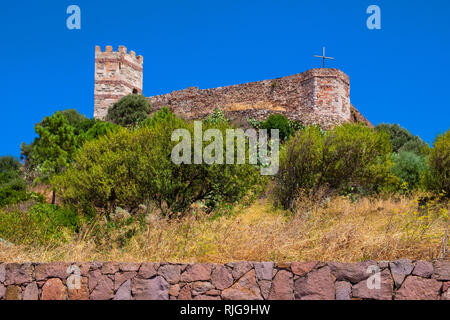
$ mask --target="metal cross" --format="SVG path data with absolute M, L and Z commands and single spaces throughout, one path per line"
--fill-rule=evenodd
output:
M 323 54 L 322 56 L 316 55 L 313 56 L 315 57 L 324 59 L 323 60 L 323 68 L 325 68 L 325 59 L 335 60 L 335 58 L 331 57 L 326 57 L 325 52 L 325 47 L 323 47 Z

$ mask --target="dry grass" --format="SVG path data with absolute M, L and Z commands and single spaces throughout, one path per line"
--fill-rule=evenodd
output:
M 219 263 L 244 260 L 259 261 L 304 261 L 309 260 L 332 261 L 390 260 L 399 258 L 422 259 L 437 259 L 441 253 L 443 235 L 448 228 L 448 207 L 431 208 L 426 212 L 417 212 L 417 202 L 406 198 L 398 200 L 363 199 L 355 203 L 337 196 L 319 209 L 306 206 L 294 215 L 273 208 L 267 200 L 260 200 L 247 208 L 236 209 L 233 215 L 219 217 L 215 219 L 205 216 L 187 218 L 177 221 L 158 220 L 146 226 L 144 231 L 134 235 L 125 246 L 119 247 L 114 239 L 121 236 L 119 231 L 109 239 L 95 244 L 88 231 L 69 244 L 51 248 L 12 246 L 5 246 L 0 243 L 0 261 L 16 262 L 31 261 L 44 262 L 55 261 L 148 261 L 193 262 L 212 262 Z

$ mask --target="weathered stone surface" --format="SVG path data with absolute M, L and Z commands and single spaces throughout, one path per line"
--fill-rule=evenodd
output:
M 13 285 L 11 284 L 20 285 L 25 283 L 29 283 L 33 281 L 32 273 L 33 273 L 31 264 L 28 263 L 24 264 L 20 264 L 15 263 L 11 264 L 7 264 L 6 267 L 6 278 L 4 282 L 5 285 Z
M 22 300 L 22 290 L 20 286 L 12 285 L 11 285 L 6 288 L 5 296 L 5 300 Z
M 156 277 L 148 280 L 144 279 L 132 279 L 132 294 L 136 300 L 169 300 L 169 290 L 170 286 L 168 282 L 161 276 Z
M 97 282 L 95 287 L 92 291 L 90 296 L 90 300 L 109 300 L 113 298 L 114 294 L 114 284 L 112 280 L 110 279 L 108 275 L 101 275 L 97 280 Z
M 247 262 L 235 262 L 237 263 L 228 264 L 233 268 L 232 273 L 232 275 L 235 281 L 241 277 L 253 268 L 253 266 L 251 263 Z
M 191 291 L 193 296 L 200 295 L 205 293 L 210 290 L 214 289 L 214 287 L 210 282 L 202 281 L 198 281 L 191 284 L 192 291 Z
M 100 270 L 94 270 L 88 273 L 89 280 L 88 282 L 89 290 L 91 291 L 95 290 L 94 289 L 97 285 L 99 281 L 103 276 Z
M 400 287 L 404 280 L 407 275 L 410 275 L 414 268 L 414 264 L 408 259 L 403 259 L 395 261 L 389 263 L 389 265 L 394 282 L 395 286 L 398 288 Z
M 272 281 L 268 280 L 260 280 L 258 282 L 262 296 L 266 301 L 269 297 L 270 291 L 272 285 Z
M 4 282 L 5 282 L 6 275 L 6 271 L 5 266 L 4 264 L 0 264 L 0 284 Z
M 279 262 L 281 263 L 277 263 L 276 266 L 279 269 L 285 269 L 289 271 L 291 271 L 291 263 L 283 262 Z
M 124 272 L 134 271 L 138 271 L 140 267 L 140 263 L 120 263 L 119 266 L 120 271 L 126 271 Z
M 28 284 L 25 289 L 23 295 L 23 300 L 39 300 L 39 290 L 37 285 L 36 282 L 31 282 L 33 283 Z
M 119 288 L 124 282 L 133 278 L 137 275 L 137 272 L 131 271 L 129 272 L 119 272 L 114 275 L 114 290 L 118 290 Z
M 351 300 L 352 284 L 346 281 L 337 281 L 335 282 L 336 300 Z
M 159 266 L 159 264 L 151 263 L 144 263 L 140 266 L 139 273 L 139 277 L 146 279 L 148 279 L 154 277 L 156 274 L 157 276 L 157 270 Z
M 170 286 L 169 293 L 170 296 L 178 297 L 179 293 L 180 293 L 180 289 L 181 289 L 179 284 L 175 284 L 175 285 Z
M 222 291 L 222 298 L 225 300 L 262 300 L 263 298 L 261 295 L 259 287 L 256 281 L 256 274 L 253 269 L 240 278 L 234 285 L 229 288 Z
M 436 261 L 434 264 L 434 272 L 432 276 L 432 278 L 434 278 L 441 281 L 449 281 L 450 279 L 450 261 Z
M 104 274 L 114 274 L 119 271 L 119 263 L 111 262 L 107 262 L 102 265 L 101 272 Z
M 213 289 L 208 291 L 207 290 L 206 295 L 215 296 L 219 296 L 221 293 L 221 291 L 219 290 Z
M 192 298 L 191 288 L 191 284 L 186 284 L 186 285 L 182 287 L 179 293 L 178 298 L 180 300 L 191 300 Z
M 119 288 L 116 293 L 113 299 L 114 300 L 130 300 L 132 299 L 131 292 L 131 280 L 126 280 Z
M 181 277 L 181 273 L 180 266 L 178 265 L 174 265 L 166 264 L 168 265 L 164 265 L 159 268 L 158 273 L 159 274 L 164 277 L 167 282 L 171 284 L 174 284 L 179 282 Z
M 355 263 L 342 263 L 336 262 L 328 263 L 332 273 L 338 281 L 348 281 L 352 283 L 357 283 L 362 281 L 368 278 L 371 274 L 370 270 L 367 269 L 372 266 L 378 268 L 377 261 L 365 261 L 367 262 Z
M 442 283 L 434 279 L 427 279 L 415 276 L 407 277 L 402 286 L 396 293 L 395 298 L 397 300 L 439 300 L 439 292 L 441 288 Z
M 191 264 L 193 265 L 188 265 L 187 267 L 181 276 L 181 281 L 186 282 L 203 281 L 207 281 L 210 279 L 211 271 L 211 265 L 207 264 Z
M 448 281 L 443 283 L 442 291 L 441 300 L 450 300 L 450 282 Z M 1 293 L 0 296 L 1 298 Z
M 352 292 L 353 298 L 365 299 L 382 300 L 392 300 L 393 286 L 393 281 L 390 274 L 389 270 L 385 269 L 379 273 L 372 275 L 371 278 L 362 281 L 352 287 Z M 380 284 L 379 288 L 377 288 L 372 280 L 379 276 Z
M 215 296 L 203 295 L 199 295 L 193 298 L 195 299 L 192 300 L 221 300 L 220 297 L 221 296 Z
M 215 288 L 220 289 L 218 290 L 223 290 L 230 287 L 233 283 L 233 278 L 232 274 L 228 268 L 222 265 L 216 265 L 213 270 L 211 274 L 211 281 Z
M 334 279 L 331 273 L 331 269 L 327 266 L 320 269 L 312 271 L 302 278 L 297 279 L 294 284 L 295 299 L 306 300 L 334 300 L 335 296 Z
M 0 284 L 0 300 L 4 299 L 5 297 L 6 291 L 6 287 L 2 284 Z
M 312 270 L 317 264 L 317 262 L 295 262 L 291 263 L 291 269 L 292 271 L 295 275 L 302 276 L 306 274 Z
M 280 270 L 275 276 L 273 280 L 268 299 L 271 300 L 294 300 L 294 287 L 293 274 L 288 271 L 284 270 Z
M 272 262 L 256 262 L 254 263 L 254 267 L 256 274 L 257 280 L 272 280 L 274 267 L 274 263 Z
M 444 292 L 448 290 L 450 287 L 450 281 L 446 281 L 448 282 L 444 282 L 442 287 L 442 291 Z
M 71 266 L 67 263 L 53 262 L 55 263 L 41 264 L 36 265 L 35 270 L 35 278 L 37 281 L 41 281 L 45 280 L 49 278 L 56 278 L 65 279 L 70 275 L 67 273 L 67 269 Z
M 434 268 L 432 263 L 427 261 L 417 261 L 413 270 L 412 275 L 421 276 L 419 277 L 430 278 L 433 273 Z
M 81 277 L 80 281 L 80 285 L 78 289 L 76 286 L 70 287 L 68 289 L 68 296 L 69 300 L 89 300 L 90 292 L 89 294 L 88 282 L 88 278 L 86 277 Z
M 59 278 L 54 278 L 47 280 L 42 288 L 42 294 L 41 299 L 44 300 L 66 300 L 67 298 L 67 288 Z

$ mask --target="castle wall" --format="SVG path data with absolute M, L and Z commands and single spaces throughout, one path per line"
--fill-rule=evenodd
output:
M 267 80 L 216 88 L 199 90 L 197 86 L 163 95 L 154 96 L 148 98 L 155 112 L 163 106 L 168 106 L 172 111 L 189 119 L 196 119 L 205 117 L 217 108 L 222 109 L 231 118 L 254 118 L 260 120 L 266 119 L 272 113 L 278 113 L 286 115 L 290 119 L 301 121 L 306 124 L 319 124 L 326 128 L 336 124 L 352 121 L 350 100 L 349 79 L 343 72 L 337 69 L 312 69 L 303 73 L 271 80 Z
M 152 106 L 152 113 L 167 105 L 175 114 L 188 119 L 201 119 L 209 115 L 217 108 L 222 109 L 231 120 L 254 118 L 258 120 L 264 120 L 271 114 L 276 113 L 283 114 L 290 119 L 300 121 L 305 124 L 320 124 L 324 129 L 347 122 L 364 122 L 371 125 L 351 104 L 349 77 L 338 69 L 321 68 L 323 69 L 312 69 L 302 73 L 270 80 L 266 80 L 209 89 L 201 89 L 193 87 L 147 98 Z M 119 47 L 118 52 L 113 52 L 112 47 L 108 46 L 104 53 L 96 46 L 95 93 L 94 118 L 104 119 L 108 110 L 118 99 L 135 91 L 142 94 L 143 70 L 143 56 L 136 57 L 132 50 L 128 55 L 125 47 Z
M 289 263 L 259 262 L 238 262 L 223 264 L 132 263 L 102 262 L 74 263 L 50 263 L 46 264 L 24 263 L 0 264 L 0 300 L 170 300 L 323 300 L 359 300 L 363 299 L 384 300 L 450 300 L 450 261 L 441 260 L 433 261 L 414 261 L 403 259 L 390 262 L 367 261 L 356 263 L 322 262 L 295 262 Z

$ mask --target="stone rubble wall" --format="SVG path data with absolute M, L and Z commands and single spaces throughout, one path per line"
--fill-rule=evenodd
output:
M 162 95 L 153 96 L 148 98 L 154 112 L 167 105 L 173 112 L 188 119 L 201 119 L 213 112 L 216 107 L 223 110 L 230 119 L 243 119 L 254 118 L 258 120 L 264 120 L 272 113 L 283 114 L 292 120 L 297 120 L 307 124 L 319 124 L 325 128 L 348 122 L 364 122 L 371 125 L 350 103 L 350 90 L 349 77 L 339 69 L 312 69 L 302 73 L 275 79 L 201 90 L 197 86 Z M 353 116 L 358 113 L 358 117 Z
M 274 79 L 201 90 L 197 87 L 193 87 L 147 98 L 154 112 L 167 105 L 175 114 L 187 119 L 202 119 L 210 114 L 217 108 L 222 109 L 230 119 L 243 123 L 249 118 L 264 120 L 272 113 L 283 114 L 292 120 L 297 120 L 307 124 L 320 124 L 324 129 L 347 122 L 363 122 L 371 126 L 370 122 L 366 119 L 351 105 L 349 76 L 337 69 L 324 68 L 309 70 L 298 74 Z M 142 94 L 143 84 L 143 56 L 136 56 L 134 51 L 127 52 L 127 48 L 121 45 L 116 52 L 108 45 L 104 51 L 97 45 L 95 54 L 94 119 L 104 119 L 110 107 L 121 98 L 134 92 Z
M 450 300 L 450 261 L 412 261 L 404 259 L 391 262 L 368 261 L 359 263 L 311 262 L 276 263 L 270 262 L 240 262 L 224 264 L 122 263 L 111 262 L 73 263 L 55 263 L 41 264 L 31 263 L 15 264 L 0 264 L 0 300 L 193 300 L 345 300 L 359 300 L 364 299 L 387 300 Z M 379 279 L 379 286 L 374 285 L 373 279 Z M 371 273 L 371 268 L 375 268 L 376 274 Z

